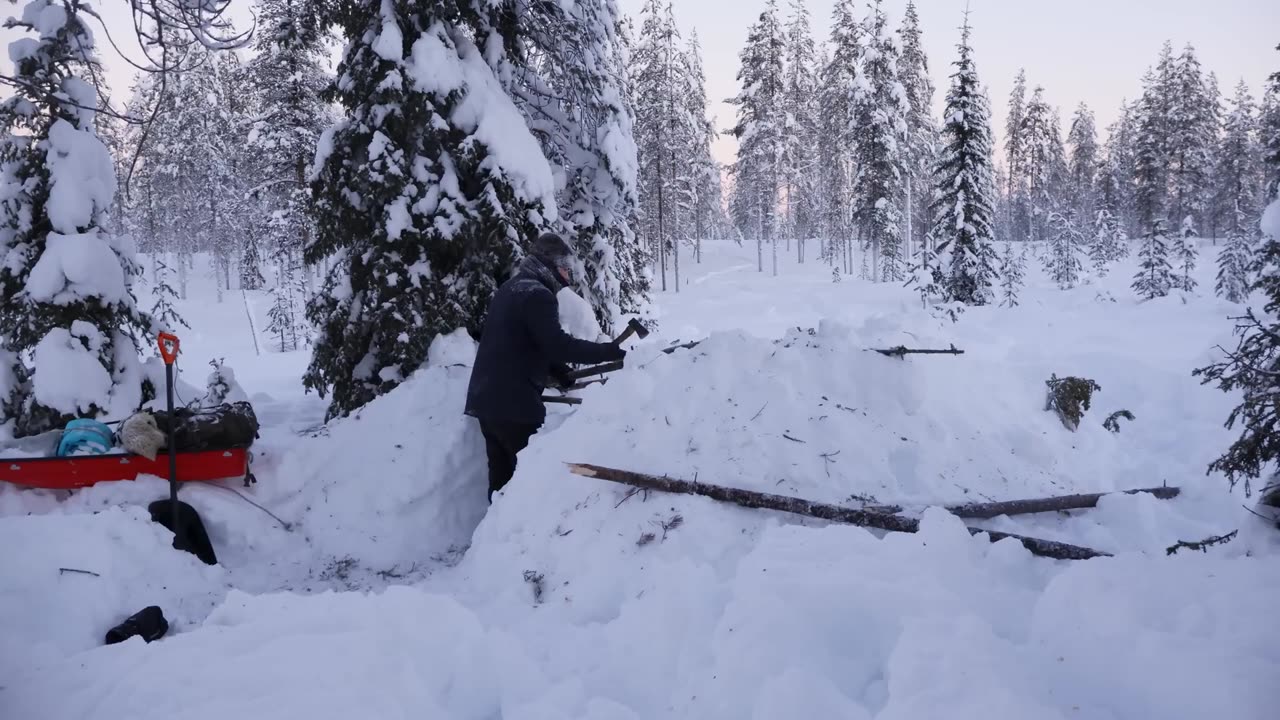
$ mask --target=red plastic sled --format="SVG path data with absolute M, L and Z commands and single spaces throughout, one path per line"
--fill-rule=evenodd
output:
M 139 455 L 127 454 L 108 454 L 66 457 L 0 458 L 0 481 L 34 488 L 71 489 L 91 486 L 100 482 L 134 480 L 140 475 L 153 475 L 163 479 L 168 477 L 168 454 L 158 454 L 154 461 Z M 247 448 L 178 452 L 176 460 L 178 482 L 201 482 L 247 478 L 249 471 L 249 456 Z

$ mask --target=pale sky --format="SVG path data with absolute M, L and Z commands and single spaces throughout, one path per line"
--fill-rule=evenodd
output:
M 1240 78 L 1250 85 L 1256 101 L 1269 74 L 1280 69 L 1280 0 L 916 0 L 939 113 L 942 108 L 965 5 L 971 9 L 972 42 L 980 80 L 990 89 L 997 142 L 1001 143 L 1007 101 L 1018 67 L 1026 68 L 1029 89 L 1041 83 L 1048 103 L 1062 108 L 1064 138 L 1072 111 L 1084 100 L 1096 114 L 1100 134 L 1115 119 L 1122 99 L 1137 97 L 1144 68 L 1155 63 L 1164 40 L 1171 40 L 1178 51 L 1188 42 L 1193 43 L 1204 70 L 1216 72 L 1224 94 L 1230 96 Z M 702 46 L 709 96 L 715 102 L 737 94 L 738 56 L 751 25 L 767 5 L 767 0 L 672 0 L 677 23 L 686 37 L 695 28 Z M 816 42 L 828 38 L 834 0 L 807 0 Z M 735 107 L 721 103 L 711 108 L 719 130 L 733 125 Z M 722 162 L 731 162 L 737 145 L 732 138 L 720 138 L 713 153 Z M 893 29 L 898 27 L 907 0 L 885 0 L 884 5 Z M 617 0 L 623 12 L 636 17 L 645 0 Z M 793 0 L 777 0 L 785 24 Z M 867 14 L 867 1 L 856 2 L 859 19 Z
M 1007 100 L 1017 68 L 1025 66 L 1029 86 L 1044 85 L 1048 102 L 1061 108 L 1065 134 L 1071 113 L 1082 99 L 1095 111 L 1100 133 L 1115 117 L 1122 99 L 1137 97 L 1144 69 L 1155 62 L 1164 40 L 1171 40 L 1179 51 L 1188 41 L 1195 46 L 1204 69 L 1216 71 L 1224 94 L 1229 95 L 1242 77 L 1258 99 L 1266 77 L 1280 68 L 1280 0 L 1017 0 L 916 0 L 935 87 L 935 108 L 941 110 L 965 4 L 971 8 L 972 38 L 980 79 L 990 88 L 997 139 L 1000 143 Z M 711 107 L 718 129 L 725 130 L 733 124 L 733 106 L 721 102 L 737 93 L 738 56 L 750 25 L 767 4 L 767 0 L 673 0 L 674 14 L 685 38 L 695 28 L 701 41 Z M 107 19 L 112 37 L 136 57 L 126 0 L 98 0 L 94 4 Z M 126 98 L 133 70 L 110 49 L 101 28 L 94 26 L 109 80 L 120 104 Z M 817 42 L 827 38 L 834 0 L 807 0 Z M 724 136 L 713 146 L 716 157 L 725 164 L 734 160 L 735 142 Z M 252 0 L 231 0 L 234 17 L 247 27 Z M 885 0 L 884 6 L 896 29 L 907 0 Z M 615 0 L 623 12 L 636 17 L 645 0 Z M 793 0 L 778 0 L 784 24 Z M 0 29 L 0 43 L 7 44 L 17 33 Z M 0 15 L 10 15 L 22 7 L 6 3 Z M 0 68 L 11 69 L 6 53 L 0 53 Z M 857 3 L 859 17 L 866 15 L 866 0 Z M 8 87 L 0 89 L 0 96 L 9 95 Z

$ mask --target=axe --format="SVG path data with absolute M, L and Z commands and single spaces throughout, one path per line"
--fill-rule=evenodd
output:
M 626 340 L 633 334 L 637 335 L 641 339 L 646 338 L 649 334 L 649 330 L 642 325 L 639 321 L 633 318 L 629 320 L 626 327 L 622 332 L 612 343 L 616 345 L 619 345 Z

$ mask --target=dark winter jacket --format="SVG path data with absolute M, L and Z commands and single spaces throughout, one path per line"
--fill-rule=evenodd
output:
M 465 413 L 480 419 L 537 425 L 545 420 L 545 409 L 540 398 L 554 367 L 571 363 L 592 364 L 622 359 L 626 353 L 616 345 L 577 339 L 564 332 L 560 325 L 556 292 L 561 289 L 553 270 L 541 259 L 531 256 L 523 261 L 515 274 L 498 289 L 490 302 L 469 384 Z

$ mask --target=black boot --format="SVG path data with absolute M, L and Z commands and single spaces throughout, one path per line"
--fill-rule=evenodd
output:
M 106 644 L 113 644 L 122 642 L 136 635 L 141 637 L 148 643 L 163 637 L 167 631 L 169 626 L 159 606 L 149 606 L 138 612 L 107 632 L 105 639 Z

